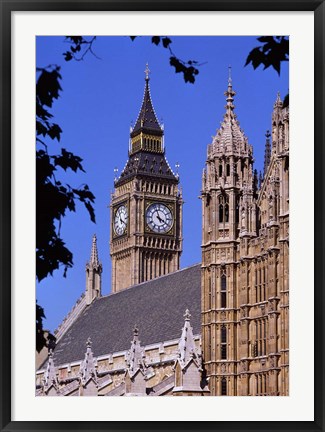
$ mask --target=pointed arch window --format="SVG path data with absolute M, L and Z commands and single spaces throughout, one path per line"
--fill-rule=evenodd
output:
M 221 343 L 226 343 L 227 341 L 227 331 L 226 326 L 223 325 L 221 329 Z
M 227 381 L 226 377 L 222 377 L 221 384 L 221 394 L 222 396 L 226 396 L 227 394 Z
M 226 165 L 226 176 L 230 176 L 230 165 L 228 162 Z
M 224 194 L 219 196 L 219 223 L 225 222 L 229 222 L 229 199 L 228 195 Z
M 223 168 L 221 162 L 219 165 L 219 177 L 223 176 L 222 175 Z
M 226 308 L 227 306 L 227 291 L 226 293 L 227 287 L 227 279 L 225 274 L 222 274 L 221 279 L 221 308 Z
M 221 341 L 220 348 L 221 346 L 221 358 L 222 360 L 226 360 L 227 358 L 227 329 L 225 325 L 224 324 L 221 328 L 221 333 L 220 337 Z
M 236 199 L 235 215 L 235 222 L 238 223 L 239 223 L 239 197 L 237 194 Z

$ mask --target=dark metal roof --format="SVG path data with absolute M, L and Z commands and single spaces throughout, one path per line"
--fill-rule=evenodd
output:
M 157 119 L 153 106 L 150 93 L 149 78 L 146 78 L 145 82 L 145 86 L 144 95 L 141 108 L 136 122 L 134 127 L 131 133 L 131 137 L 135 136 L 141 131 L 146 132 L 151 134 L 162 135 L 163 131 Z
M 55 366 L 66 363 L 84 359 L 87 338 L 91 338 L 94 355 L 98 356 L 130 349 L 134 326 L 137 325 L 139 332 L 139 337 L 142 346 L 181 338 L 181 333 L 184 322 L 184 313 L 187 307 L 191 314 L 191 323 L 194 334 L 201 334 L 201 276 L 200 269 L 202 265 L 198 264 L 129 288 L 123 291 L 99 298 L 86 308 L 60 340 L 55 348 L 53 357 Z
M 115 187 L 130 179 L 136 176 L 147 177 L 151 177 L 165 179 L 173 182 L 178 184 L 178 178 L 174 174 L 171 169 L 163 153 L 154 153 L 146 151 L 141 151 L 130 156 L 120 176 L 115 183 Z

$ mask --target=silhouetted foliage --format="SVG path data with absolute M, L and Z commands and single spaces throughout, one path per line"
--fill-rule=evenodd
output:
M 45 316 L 43 308 L 37 304 L 36 305 L 36 349 L 39 353 L 45 345 L 46 347 L 46 339 L 44 335 L 43 324 L 43 318 L 45 318 Z
M 182 73 L 185 83 L 189 82 L 194 84 L 195 80 L 195 76 L 199 74 L 199 70 L 198 68 L 201 64 L 194 60 L 190 60 L 186 61 L 182 60 L 176 56 L 172 50 L 170 44 L 171 46 L 172 40 L 168 37 L 154 36 L 150 39 L 152 43 L 157 46 L 161 45 L 165 48 L 169 50 L 170 55 L 169 60 L 171 66 L 175 68 L 175 73 Z M 138 36 L 130 36 L 131 40 L 134 41 Z
M 276 70 L 279 75 L 280 75 L 281 62 L 289 60 L 289 38 L 286 36 L 263 36 L 256 39 L 263 44 L 254 48 L 249 54 L 246 60 L 245 66 L 251 63 L 254 69 L 255 69 L 261 65 L 264 65 L 264 70 L 271 66 Z
M 36 86 L 36 139 L 37 143 L 36 160 L 36 192 L 37 196 L 36 221 L 36 275 L 39 282 L 63 265 L 65 277 L 67 269 L 73 265 L 72 254 L 66 247 L 60 235 L 61 222 L 67 211 L 75 211 L 76 200 L 82 202 L 89 213 L 91 220 L 95 222 L 94 210 L 92 206 L 94 196 L 87 185 L 76 188 L 61 182 L 57 176 L 60 169 L 65 171 L 70 170 L 74 172 L 84 171 L 81 158 L 64 148 L 57 149 L 55 155 L 49 151 L 49 140 L 60 141 L 62 131 L 59 125 L 51 121 L 53 116 L 48 109 L 52 107 L 53 101 L 59 97 L 61 76 L 59 72 L 60 68 L 52 65 L 46 68 L 38 68 L 39 75 Z
M 93 44 L 96 39 L 96 36 L 91 37 L 89 40 L 81 36 L 66 36 L 65 41 L 70 44 L 70 50 L 66 51 L 63 55 L 66 61 L 69 61 L 73 59 L 77 61 L 82 61 L 89 51 L 92 54 L 97 57 L 92 48 Z
M 73 254 L 66 246 L 60 234 L 62 219 L 68 211 L 76 211 L 76 201 L 83 203 L 89 214 L 91 220 L 95 223 L 95 216 L 92 204 L 95 198 L 87 185 L 76 188 L 61 182 L 58 177 L 60 170 L 66 171 L 70 170 L 74 172 L 84 171 L 81 163 L 83 159 L 64 148 L 56 148 L 53 152 L 49 149 L 50 145 L 60 141 L 62 131 L 59 125 L 52 121 L 53 117 L 49 109 L 53 104 L 54 100 L 58 99 L 62 90 L 60 83 L 61 79 L 60 68 L 54 64 L 45 68 L 37 68 L 38 77 L 36 85 L 36 209 L 36 277 L 39 282 L 63 265 L 63 274 L 65 278 L 67 270 L 73 266 Z M 46 340 L 44 336 L 43 325 L 44 312 L 40 305 L 36 305 L 36 347 L 39 352 L 46 344 Z M 49 339 L 54 338 L 50 333 Z

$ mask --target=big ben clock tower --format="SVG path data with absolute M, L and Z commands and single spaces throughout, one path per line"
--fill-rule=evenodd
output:
M 165 157 L 164 136 L 163 128 L 158 121 L 152 104 L 149 83 L 149 70 L 147 65 L 145 72 L 145 85 L 143 101 L 137 120 L 130 134 L 129 153 L 129 158 L 119 178 L 115 180 L 114 189 L 111 200 L 111 220 L 110 253 L 112 260 L 112 291 L 116 292 L 137 284 L 179 270 L 180 258 L 182 250 L 182 197 L 178 187 L 179 179 L 172 171 Z

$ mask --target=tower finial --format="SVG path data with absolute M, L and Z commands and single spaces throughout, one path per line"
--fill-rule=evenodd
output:
M 271 157 L 271 148 L 270 139 L 271 135 L 269 130 L 267 130 L 265 135 L 266 139 L 265 147 L 264 160 L 264 174 L 263 176 L 265 177 L 268 167 L 270 163 Z
M 190 321 L 191 313 L 190 315 L 189 309 L 186 309 L 185 314 L 183 315 L 185 319 L 185 321 Z
M 150 70 L 148 65 L 148 61 L 146 64 L 145 75 L 145 80 L 148 81 L 149 81 L 150 77 L 149 79 Z
M 102 265 L 99 260 L 98 256 L 97 243 L 97 238 L 95 233 L 92 239 L 92 243 L 90 259 L 86 264 L 86 302 L 88 305 L 91 304 L 94 299 L 101 296 L 101 281 Z
M 98 254 L 97 245 L 97 238 L 95 233 L 93 236 L 92 242 L 91 257 L 91 259 L 90 261 L 93 265 L 98 266 L 99 264 Z
M 232 84 L 232 77 L 231 75 L 232 69 L 230 64 L 228 67 L 228 84 L 227 91 L 223 94 L 225 94 L 227 103 L 226 107 L 228 115 L 230 114 L 230 112 L 234 110 L 234 105 L 233 103 L 234 99 L 234 95 L 237 94 L 233 91 Z

